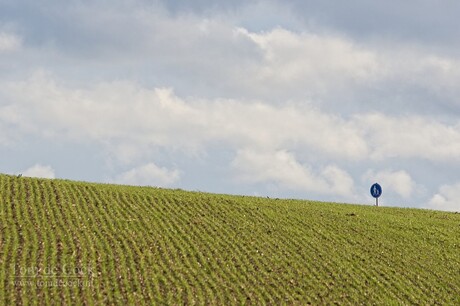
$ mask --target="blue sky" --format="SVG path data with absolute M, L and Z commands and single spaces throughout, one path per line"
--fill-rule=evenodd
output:
M 459 3 L 455 1 L 438 2 L 434 1 L 348 1 L 342 4 L 331 1 L 54 1 L 0 1 L 0 172 L 91 181 L 168 187 L 214 192 L 372 204 L 368 189 L 376 180 L 383 186 L 382 205 L 460 211 L 460 119 L 460 88 Z

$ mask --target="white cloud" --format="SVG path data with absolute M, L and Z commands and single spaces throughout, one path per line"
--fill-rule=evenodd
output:
M 23 176 L 30 177 L 48 178 L 52 179 L 55 178 L 55 173 L 54 169 L 50 166 L 46 165 L 36 164 L 31 167 L 25 170 L 20 172 Z
M 378 182 L 382 187 L 384 193 L 389 192 L 389 193 L 393 192 L 405 199 L 410 198 L 413 194 L 416 188 L 416 184 L 409 174 L 406 171 L 402 170 L 397 171 L 387 170 L 376 172 L 369 170 L 363 176 L 363 180 L 369 182 Z
M 335 165 L 330 165 L 322 170 L 321 175 L 328 184 L 328 193 L 340 195 L 345 197 L 349 200 L 355 198 L 354 191 L 354 181 L 352 177 L 344 170 Z
M 26 82 L 12 83 L 4 87 L 10 98 L 14 102 L 1 108 L 0 120 L 16 126 L 26 134 L 38 133 L 44 137 L 52 137 L 109 143 L 111 147 L 118 147 L 124 160 L 137 155 L 132 146 L 144 147 L 150 145 L 158 147 L 177 148 L 187 151 L 201 150 L 214 141 L 222 141 L 231 147 L 238 148 L 247 146 L 270 149 L 287 148 L 297 149 L 302 148 L 316 151 L 332 156 L 348 159 L 359 159 L 367 156 L 367 146 L 359 131 L 352 123 L 304 105 L 274 106 L 255 101 L 181 99 L 170 89 L 161 88 L 147 89 L 130 82 L 101 83 L 90 89 L 84 90 L 73 90 L 58 84 L 49 77 L 39 74 Z M 125 142 L 129 143 L 130 148 L 126 150 Z
M 302 164 L 297 160 L 293 154 L 286 151 L 266 152 L 258 152 L 251 150 L 240 150 L 232 163 L 234 169 L 238 180 L 251 183 L 275 183 L 276 185 L 285 189 L 296 190 L 349 197 L 353 195 L 353 180 L 348 173 L 336 166 L 328 166 L 318 172 L 314 172 L 309 165 Z
M 22 45 L 22 41 L 20 37 L 16 35 L 9 33 L 4 32 L 0 32 L 0 53 L 12 52 L 16 51 L 20 49 Z
M 138 185 L 159 186 L 163 187 L 170 186 L 175 183 L 180 179 L 180 173 L 178 169 L 171 170 L 164 167 L 160 167 L 153 163 L 147 163 L 147 164 L 134 168 L 119 175 L 115 179 L 116 183 L 132 185 Z
M 187 2 L 187 11 L 178 3 L 113 0 L 70 5 L 64 1 L 45 4 L 32 11 L 11 2 L 12 13 L 0 28 L 0 54 L 13 53 L 0 59 L 0 148 L 7 161 L 21 142 L 31 151 L 49 142 L 66 148 L 83 147 L 103 153 L 101 159 L 109 159 L 113 168 L 136 166 L 173 153 L 187 169 L 197 156 L 212 154 L 206 167 L 227 168 L 231 154 L 236 154 L 233 166 L 237 176 L 256 182 L 273 182 L 285 189 L 307 190 L 325 194 L 330 190 L 347 197 L 355 181 L 370 168 L 389 169 L 410 164 L 401 171 L 371 172 L 386 180 L 384 189 L 393 193 L 395 202 L 418 194 L 421 185 L 428 186 L 432 195 L 443 173 L 431 178 L 430 171 L 440 166 L 452 175 L 459 171 L 460 145 L 459 97 L 460 93 L 460 57 L 450 38 L 444 37 L 445 45 L 437 45 L 428 40 L 395 39 L 401 27 L 379 28 L 378 23 L 362 15 L 357 23 L 339 9 L 312 3 L 298 6 L 278 1 L 234 2 L 225 5 Z M 159 182 L 168 183 L 176 170 L 144 165 L 124 173 L 118 179 L 150 185 L 150 180 L 141 177 L 164 176 Z M 383 12 L 379 18 L 394 16 L 383 2 L 373 5 Z M 417 185 L 409 173 L 422 173 L 425 168 L 426 174 L 417 176 Z M 38 73 L 30 78 L 26 77 L 41 68 L 51 73 Z M 356 24 L 368 24 L 369 28 L 356 30 Z M 248 173 L 242 165 L 259 171 Z M 436 198 L 449 200 L 444 192 Z M 398 10 L 401 5 L 392 5 L 391 12 Z M 424 28 L 431 27 L 431 21 L 425 21 Z M 362 13 L 371 8 L 360 8 Z
M 434 209 L 438 210 L 455 211 L 460 212 L 460 182 L 452 185 L 444 185 L 440 187 L 438 191 L 431 199 L 428 204 L 428 207 Z
M 409 103 L 408 101 L 419 95 L 425 100 L 434 96 L 440 98 L 443 104 L 458 105 L 458 96 L 460 92 L 457 85 L 460 81 L 460 58 L 447 55 L 421 45 L 416 46 L 409 44 L 390 42 L 383 44 L 359 41 L 351 37 L 342 35 L 338 32 L 314 32 L 306 30 L 298 32 L 291 31 L 281 28 L 259 33 L 250 32 L 243 28 L 239 28 L 238 32 L 250 38 L 260 49 L 262 54 L 256 66 L 252 64 L 240 80 L 247 85 L 240 84 L 240 88 L 250 88 L 256 93 L 265 97 L 275 96 L 279 99 L 307 96 L 318 98 L 321 104 L 327 102 L 330 109 L 338 108 L 342 113 L 346 108 L 342 106 L 344 100 L 354 108 L 366 109 L 368 105 L 388 109 L 385 104 L 393 101 L 389 107 L 397 108 Z M 423 100 L 410 102 L 413 113 L 423 113 L 418 105 L 430 102 Z
M 278 28 L 266 33 L 251 33 L 243 29 L 239 30 L 258 44 L 264 52 L 264 62 L 259 71 L 259 78 L 266 80 L 273 84 L 280 83 L 304 82 L 310 88 L 317 88 L 321 90 L 331 89 L 331 85 L 337 85 L 344 80 L 368 80 L 379 72 L 379 65 L 375 54 L 371 51 L 355 45 L 351 40 L 331 35 L 319 35 L 307 32 L 301 33 L 295 33 L 282 28 Z
M 415 116 L 393 117 L 378 113 L 355 116 L 355 122 L 358 127 L 367 134 L 365 136 L 372 151 L 371 157 L 377 160 L 392 158 L 419 158 L 436 161 L 457 160 L 460 158 L 460 123 L 450 125 L 441 123 L 430 118 L 413 115 Z
M 208 101 L 206 108 L 199 108 L 209 120 L 213 136 L 217 138 L 224 139 L 238 148 L 247 147 L 270 150 L 282 148 L 300 150 L 298 149 L 312 150 L 330 156 L 347 159 L 361 159 L 367 154 L 367 146 L 360 133 L 353 125 L 339 117 L 325 113 L 304 105 L 295 105 L 275 106 L 258 102 L 227 100 L 221 100 L 216 102 Z
M 432 50 L 420 46 L 416 47 L 411 45 L 398 44 L 389 46 L 380 50 L 375 51 L 379 59 L 382 79 L 380 80 L 384 85 L 386 81 L 392 80 L 404 85 L 403 87 L 399 86 L 399 91 L 408 89 L 412 86 L 419 86 L 441 96 L 452 98 L 452 94 L 458 95 L 458 86 L 456 86 L 460 80 L 460 58 L 437 53 Z
M 460 123 L 446 124 L 418 115 L 397 117 L 376 113 L 356 115 L 346 119 L 314 108 L 308 105 L 291 103 L 280 106 L 267 104 L 262 101 L 180 98 L 171 89 L 163 88 L 148 89 L 131 82 L 100 83 L 86 89 L 73 89 L 57 83 L 49 76 L 39 74 L 25 82 L 13 82 L 0 87 L 6 97 L 0 110 L 0 120 L 6 125 L 15 127 L 16 132 L 21 131 L 26 135 L 37 135 L 60 139 L 70 139 L 87 142 L 95 141 L 115 150 L 121 160 L 132 162 L 143 156 L 141 152 L 151 147 L 178 149 L 187 154 L 206 149 L 208 145 L 218 141 L 235 150 L 244 148 L 301 151 L 337 160 L 384 160 L 390 158 L 414 158 L 433 161 L 459 160 L 460 154 Z

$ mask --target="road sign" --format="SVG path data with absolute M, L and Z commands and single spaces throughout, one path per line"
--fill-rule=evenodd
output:
M 371 195 L 375 198 L 381 197 L 379 196 L 382 194 L 382 190 L 381 186 L 377 183 L 376 183 L 372 185 L 370 191 Z
M 376 199 L 376 206 L 378 206 L 378 198 L 381 196 L 382 192 L 382 187 L 377 183 L 375 183 L 371 186 L 370 191 L 371 195 Z

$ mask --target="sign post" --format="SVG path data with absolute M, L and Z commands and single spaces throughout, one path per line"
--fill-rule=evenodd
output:
M 376 202 L 375 206 L 378 206 L 378 198 L 381 196 L 382 192 L 382 187 L 377 183 L 375 183 L 371 186 L 370 191 L 371 195 L 376 199 Z

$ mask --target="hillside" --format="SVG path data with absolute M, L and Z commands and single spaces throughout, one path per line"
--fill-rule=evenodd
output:
M 134 187 L 39 179 L 0 175 L 0 304 L 27 304 L 32 301 L 40 301 L 45 304 L 220 304 L 381 304 L 394 303 L 417 304 L 460 304 L 460 214 L 423 210 L 350 205 L 212 194 L 142 187 Z

